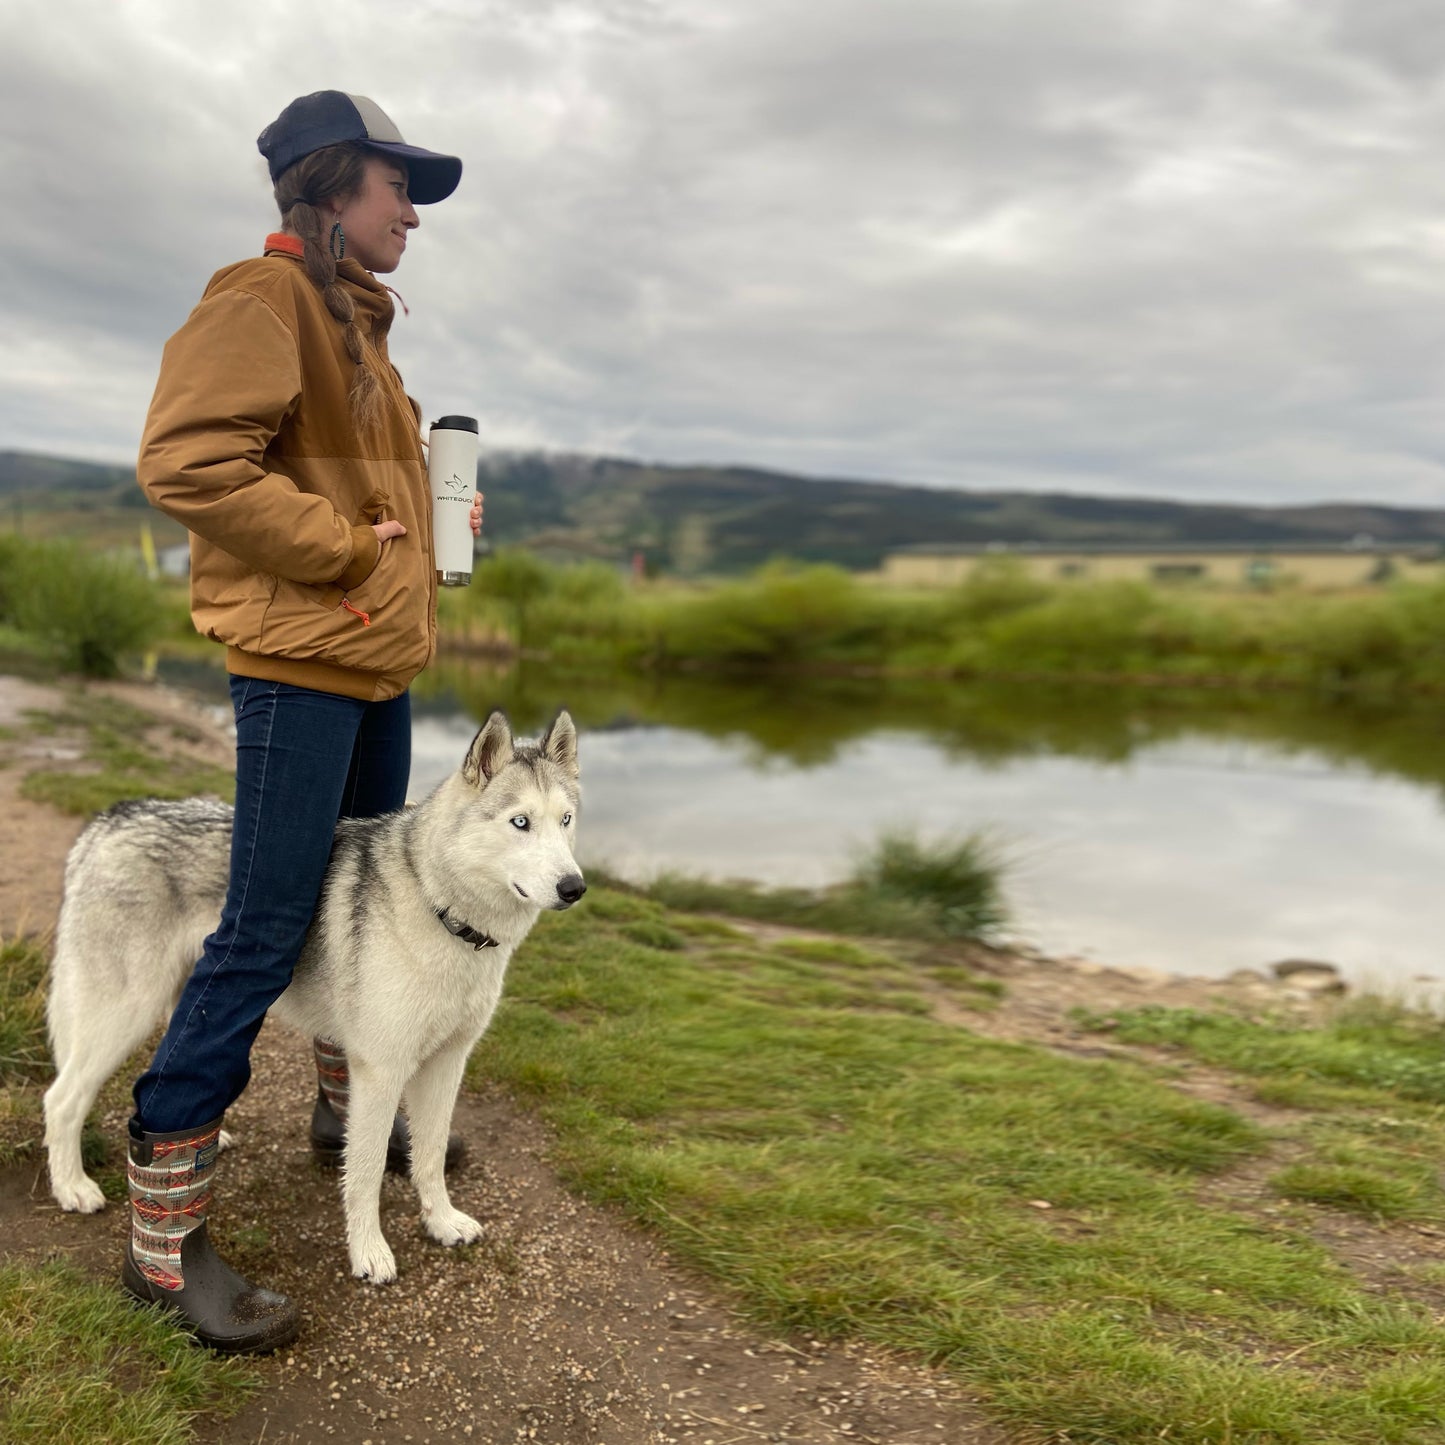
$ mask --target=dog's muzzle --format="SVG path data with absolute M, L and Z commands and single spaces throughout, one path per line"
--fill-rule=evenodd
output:
M 587 890 L 587 886 L 581 874 L 569 874 L 560 879 L 556 886 L 556 893 L 559 901 L 552 906 L 557 911 L 568 909 L 581 898 Z

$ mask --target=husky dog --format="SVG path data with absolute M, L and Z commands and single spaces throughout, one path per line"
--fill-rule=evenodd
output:
M 391 1121 L 403 1098 L 411 1129 L 412 1171 L 426 1232 L 444 1246 L 475 1242 L 482 1227 L 448 1200 L 443 1164 L 449 1125 L 468 1054 L 493 1017 L 510 957 L 543 909 L 566 910 L 586 891 L 573 851 L 579 799 L 576 731 L 563 711 L 536 745 L 515 744 L 505 715 L 494 711 L 473 740 L 462 766 L 417 807 L 375 818 L 341 821 L 316 913 L 290 985 L 272 1009 L 305 1036 L 325 1036 L 343 1047 L 351 1069 L 344 1177 L 344 1205 L 352 1275 L 380 1285 L 396 1278 L 395 1260 L 380 1228 L 379 1199 Z M 100 1189 L 83 1171 L 79 1138 L 88 1112 L 104 1082 L 171 1012 L 222 907 L 227 886 L 232 809 L 216 801 L 124 802 L 96 818 L 76 841 L 67 862 L 48 1002 L 49 1031 L 58 1076 L 43 1100 L 52 1192 L 63 1210 L 93 1212 L 105 1204 Z

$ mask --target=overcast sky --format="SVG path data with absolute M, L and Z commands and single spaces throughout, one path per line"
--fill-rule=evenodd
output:
M 132 458 L 162 347 L 218 267 L 255 252 L 276 218 L 255 136 L 294 95 L 327 87 L 373 96 L 412 142 L 462 155 L 467 169 L 455 197 L 428 209 L 394 282 L 412 310 L 393 330 L 392 354 L 427 413 L 475 412 L 491 446 L 557 448 L 963 487 L 1046 489 L 1282 503 L 1345 498 L 1445 507 L 1445 18 L 1435 0 L 433 0 L 429 3 L 143 0 L 0 0 L 0 101 L 8 239 L 0 251 L 0 446 L 122 461 Z

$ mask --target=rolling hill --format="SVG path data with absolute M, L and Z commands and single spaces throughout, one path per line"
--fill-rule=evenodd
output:
M 893 548 L 927 543 L 1346 542 L 1362 533 L 1382 542 L 1445 542 L 1445 510 L 1339 503 L 1286 508 L 1191 504 L 1152 499 L 959 490 L 808 477 L 744 467 L 665 466 L 609 457 L 491 453 L 481 463 L 478 482 L 486 494 L 487 536 L 496 545 L 525 544 L 550 557 L 588 557 L 622 562 L 640 551 L 652 567 L 685 575 L 738 572 L 779 554 L 870 570 Z M 132 532 L 147 510 L 130 468 L 0 450 L 0 528 L 26 518 L 35 531 L 72 530 L 72 524 L 109 532 Z

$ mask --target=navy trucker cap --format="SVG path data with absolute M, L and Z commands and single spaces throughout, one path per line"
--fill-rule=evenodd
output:
M 257 139 L 258 148 L 267 161 L 273 184 L 293 163 L 318 150 L 337 143 L 355 142 L 404 162 L 408 171 L 408 191 L 413 204 L 431 204 L 447 198 L 458 186 L 462 170 L 462 160 L 407 144 L 391 119 L 370 98 L 325 89 L 293 100 Z

